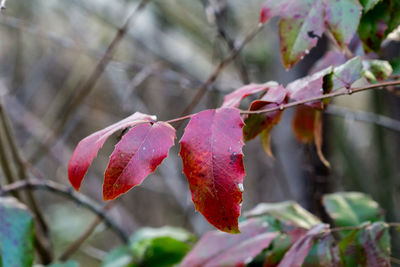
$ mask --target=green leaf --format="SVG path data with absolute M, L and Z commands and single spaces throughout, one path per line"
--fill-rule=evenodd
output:
M 143 228 L 135 232 L 131 239 L 129 246 L 121 246 L 111 251 L 107 256 L 102 265 L 102 267 L 125 267 L 148 266 L 173 266 L 181 261 L 181 260 L 191 248 L 196 238 L 191 234 L 183 229 L 165 226 L 161 228 Z
M 275 203 L 262 203 L 258 204 L 255 208 L 245 213 L 245 216 L 250 217 L 258 217 L 267 215 L 272 217 L 284 223 L 288 223 L 292 225 L 306 229 L 311 229 L 315 225 L 321 223 L 319 219 L 310 213 L 295 202 L 291 201 L 285 201 L 287 202 Z
M 386 0 L 378 3 L 369 11 L 362 16 L 358 29 L 359 36 L 363 43 L 364 50 L 367 52 L 380 52 L 381 43 L 386 39 L 387 35 L 393 31 L 400 23 L 400 1 L 396 0 Z
M 172 266 L 182 260 L 182 259 L 190 249 L 195 239 L 193 235 L 182 229 L 170 227 L 163 227 L 161 228 L 144 228 L 136 232 L 132 237 L 131 250 L 135 261 L 146 266 Z
M 33 218 L 26 206 L 20 203 L 16 200 L 12 198 L 0 198 L 0 232 L 1 262 L 0 266 L 20 266 L 18 267 L 32 266 L 34 254 L 33 245 L 34 236 L 33 225 Z
M 337 226 L 341 227 L 350 226 L 357 226 L 367 221 L 372 222 L 380 221 L 384 220 L 384 217 L 382 211 L 377 203 L 369 196 L 361 193 L 353 192 L 346 192 L 342 193 L 337 193 L 325 195 L 323 198 L 323 204 L 328 214 Z
M 360 0 L 360 2 L 363 7 L 363 12 L 365 13 L 372 9 L 378 2 L 383 1 L 381 0 Z

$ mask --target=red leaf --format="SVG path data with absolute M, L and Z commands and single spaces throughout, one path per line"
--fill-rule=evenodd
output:
M 250 219 L 241 223 L 240 226 L 242 233 L 238 235 L 231 235 L 214 231 L 206 233 L 187 256 L 183 260 L 179 267 L 187 267 L 236 266 L 244 266 L 263 250 L 269 246 L 271 242 L 278 234 L 277 232 L 268 232 L 268 224 L 256 219 Z
M 328 228 L 328 225 L 324 224 L 319 224 L 314 226 L 311 230 L 306 233 L 306 235 L 296 241 L 285 255 L 278 267 L 288 267 L 286 266 L 295 267 L 301 267 L 312 246 L 314 241 L 320 233 L 324 230 Z
M 69 180 L 73 187 L 77 190 L 80 188 L 83 178 L 96 155 L 107 139 L 110 136 L 117 131 L 128 127 L 132 127 L 139 124 L 154 121 L 155 117 L 137 112 L 132 115 L 102 130 L 96 132 L 87 137 L 80 141 L 78 145 L 72 155 L 68 165 L 68 174 Z
M 222 107 L 239 107 L 241 101 L 245 98 L 251 95 L 268 90 L 268 88 L 273 87 L 271 86 L 276 86 L 278 85 L 274 82 L 267 82 L 269 83 L 261 84 L 250 84 L 242 87 L 229 94 L 224 97 L 224 101 L 222 105 Z
M 318 110 L 305 105 L 301 105 L 296 108 L 293 123 L 293 129 L 297 140 L 303 143 L 310 143 L 314 140 L 315 134 L 316 119 Z
M 322 149 L 322 115 L 320 110 L 304 105 L 299 105 L 296 110 L 293 122 L 293 129 L 296 137 L 299 142 L 306 143 L 310 143 L 314 140 L 316 147 L 318 156 L 324 165 L 329 168 L 330 164 L 323 154 Z
M 242 130 L 243 122 L 240 116 L 239 110 L 235 108 L 222 108 L 215 110 L 205 110 L 193 116 L 186 128 L 183 136 L 180 142 L 181 146 L 180 154 L 183 160 L 184 172 L 188 179 L 193 201 L 197 210 L 213 225 L 217 228 L 223 231 L 233 233 L 239 233 L 238 224 L 238 218 L 240 215 L 240 205 L 242 201 L 243 182 L 244 172 L 242 148 L 243 144 Z
M 259 134 L 265 130 L 268 130 L 268 134 L 273 126 L 277 124 L 280 121 L 281 111 L 276 111 L 272 112 L 258 114 L 251 114 L 247 117 L 245 121 L 245 125 L 243 129 L 244 140 L 248 141 L 254 138 Z M 277 107 L 287 101 L 286 97 L 288 92 L 283 86 L 279 85 L 274 87 L 269 88 L 266 94 L 260 99 L 252 102 L 249 110 L 253 111 L 262 109 L 273 108 Z
M 156 169 L 159 164 L 167 157 L 170 147 L 173 146 L 175 137 L 175 129 L 167 123 L 163 122 L 157 122 L 153 124 L 148 123 L 139 125 L 130 129 L 123 137 L 116 147 L 111 156 L 109 164 L 105 172 L 105 177 L 103 187 L 103 196 L 104 200 L 111 200 L 128 191 L 133 187 L 142 183 L 145 178 Z

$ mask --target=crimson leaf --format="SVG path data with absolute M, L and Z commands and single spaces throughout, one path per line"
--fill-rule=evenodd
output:
M 125 128 L 134 126 L 139 124 L 154 121 L 155 117 L 137 112 L 132 115 L 102 130 L 96 132 L 87 137 L 80 141 L 73 154 L 69 161 L 68 168 L 68 177 L 70 182 L 75 189 L 79 190 L 80 187 L 86 173 L 93 160 L 96 156 L 98 152 L 105 142 L 107 138 L 117 131 Z
M 111 156 L 109 164 L 105 172 L 105 177 L 103 187 L 103 196 L 104 200 L 110 200 L 115 198 L 121 194 L 125 193 L 133 187 L 142 183 L 145 178 L 156 169 L 159 164 L 167 157 L 170 147 L 173 146 L 175 137 L 175 128 L 164 122 L 157 122 L 153 124 L 148 123 L 139 125 L 130 129 L 123 137 L 116 147 Z
M 205 110 L 193 116 L 187 126 L 184 134 L 180 142 L 181 148 L 180 155 L 183 161 L 184 171 L 189 183 L 193 201 L 197 210 L 213 225 L 217 228 L 223 231 L 233 233 L 239 233 L 238 220 L 242 198 L 244 170 L 242 149 L 243 143 L 242 131 L 243 123 L 238 109 L 234 108 L 221 108 L 216 110 Z

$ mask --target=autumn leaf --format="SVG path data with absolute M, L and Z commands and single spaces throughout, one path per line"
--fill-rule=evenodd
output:
M 264 150 L 268 155 L 272 157 L 272 152 L 270 146 L 270 133 L 273 127 L 274 126 L 279 123 L 281 117 L 282 111 L 278 109 L 277 111 L 265 113 L 257 114 L 249 114 L 245 121 L 245 125 L 243 131 L 244 140 L 248 141 L 254 138 L 260 134 L 260 139 Z M 252 111 L 271 108 L 275 108 L 287 102 L 287 97 L 288 91 L 281 85 L 269 88 L 265 95 L 261 98 L 251 103 L 249 110 Z
M 184 172 L 188 180 L 195 208 L 213 225 L 222 231 L 233 233 L 239 233 L 238 220 L 242 198 L 244 170 L 242 149 L 243 143 L 242 129 L 243 123 L 238 109 L 234 108 L 222 108 L 214 110 L 205 110 L 193 116 L 187 126 L 180 142 L 181 146 L 180 155 L 183 161 Z
M 332 34 L 339 46 L 343 48 L 349 44 L 357 29 L 361 15 L 362 6 L 355 0 L 341 0 L 343 1 L 329 0 L 318 1 L 310 0 L 285 0 L 279 1 L 271 0 L 267 0 L 263 6 L 260 17 L 260 21 L 264 23 L 274 16 L 280 16 L 279 29 L 279 34 L 281 42 L 280 47 L 283 64 L 288 70 L 304 57 L 317 44 L 318 40 L 327 28 Z
M 103 188 L 103 196 L 104 200 L 111 200 L 126 192 L 135 186 L 141 184 L 144 179 L 157 168 L 158 165 L 167 157 L 170 147 L 173 146 L 175 137 L 175 128 L 164 122 L 157 122 L 152 124 L 149 123 L 141 124 L 130 129 L 122 138 L 115 148 L 111 156 L 110 161 L 105 173 Z
M 240 88 L 225 96 L 223 102 L 222 107 L 233 107 L 238 108 L 242 100 L 247 97 L 254 94 L 267 91 L 270 87 L 273 87 L 279 85 L 275 82 L 268 82 L 264 84 L 252 84 L 246 85 Z
M 318 110 L 308 106 L 304 105 L 299 105 L 296 109 L 294 117 L 292 127 L 293 125 L 293 130 L 298 141 L 304 143 L 310 143 L 314 141 L 315 135 L 315 131 L 317 122 L 316 121 L 319 116 L 317 117 Z
M 269 228 L 268 223 L 255 219 L 250 219 L 241 223 L 240 226 L 242 233 L 238 235 L 231 235 L 215 231 L 207 233 L 203 236 L 193 249 L 183 260 L 179 267 L 192 267 L 231 266 L 244 266 L 248 263 L 264 249 L 267 248 L 272 241 L 279 234 L 276 232 L 268 232 Z
M 108 138 L 114 133 L 119 130 L 134 126 L 143 123 L 153 122 L 156 118 L 152 116 L 137 112 L 132 115 L 102 130 L 96 132 L 87 137 L 80 141 L 72 155 L 69 162 L 68 167 L 68 177 L 70 182 L 75 189 L 79 190 L 80 187 L 86 173 L 93 160 L 97 155 L 98 152 Z

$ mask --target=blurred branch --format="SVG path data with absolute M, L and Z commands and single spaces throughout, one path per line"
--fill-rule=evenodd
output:
M 217 29 L 218 36 L 223 40 L 231 52 L 235 50 L 235 43 L 233 39 L 229 35 L 224 26 L 224 21 L 225 17 L 224 15 L 227 9 L 227 5 L 226 3 L 222 6 L 215 3 L 211 0 L 200 0 L 204 6 L 206 13 L 212 12 L 211 16 L 215 17 L 214 18 Z M 248 73 L 246 67 L 243 62 L 239 55 L 235 60 L 235 64 L 238 70 L 238 72 L 241 77 L 243 84 L 248 84 L 250 81 Z
M 50 180 L 42 180 L 32 179 L 28 180 L 15 182 L 9 185 L 4 186 L 0 188 L 0 196 L 5 195 L 22 190 L 44 190 L 58 194 L 63 196 L 75 202 L 85 208 L 91 211 L 101 218 L 110 229 L 114 231 L 121 240 L 125 243 L 129 243 L 129 237 L 127 233 L 121 228 L 116 224 L 116 222 L 107 215 L 104 208 L 86 196 L 82 194 L 75 192 L 73 188 L 68 186 L 63 185 Z
M 66 100 L 65 107 L 61 110 L 61 114 L 54 127 L 53 126 L 55 135 L 58 135 L 63 129 L 65 124 L 69 118 L 74 112 L 77 108 L 90 93 L 93 89 L 97 83 L 100 77 L 111 60 L 119 43 L 120 43 L 126 34 L 131 24 L 135 20 L 142 9 L 147 5 L 150 0 L 142 0 L 137 7 L 128 17 L 126 21 L 123 26 L 119 28 L 113 39 L 107 48 L 102 57 L 96 65 L 89 76 L 82 85 L 77 87 L 73 94 L 71 98 Z M 46 151 L 48 147 L 52 146 L 56 141 L 57 139 L 51 136 L 47 136 L 44 142 L 47 146 L 40 146 L 34 154 L 36 159 L 40 158 L 42 153 Z
M 184 110 L 180 116 L 184 116 L 188 114 L 195 108 L 207 91 L 207 90 L 216 80 L 224 68 L 236 58 L 240 53 L 244 46 L 248 43 L 260 32 L 264 25 L 264 24 L 260 23 L 250 34 L 246 36 L 244 40 L 233 50 L 231 51 L 230 55 L 221 61 L 211 74 L 208 79 L 204 82 L 202 86 L 197 89 L 197 93 L 190 102 Z
M 2 100 L 0 97 L 0 120 L 1 128 L 0 137 L 0 146 L 2 150 L 6 150 L 6 146 L 8 146 L 17 170 L 16 178 L 10 168 L 10 162 L 8 161 L 6 151 L 0 151 L 2 155 L 1 157 L 3 169 L 9 183 L 15 182 L 18 178 L 22 180 L 29 179 L 15 139 L 11 127 L 8 117 L 2 104 Z M 18 199 L 26 204 L 32 211 L 35 215 L 35 219 L 37 227 L 36 242 L 38 250 L 44 264 L 47 264 L 51 262 L 53 257 L 52 254 L 51 243 L 49 237 L 48 227 L 46 222 L 35 197 L 29 190 L 26 195 L 28 201 L 24 201 L 16 191 L 14 194 Z
M 343 107 L 331 104 L 325 111 L 328 114 L 335 116 L 343 117 L 345 119 L 359 121 L 374 124 L 388 129 L 393 131 L 400 132 L 400 121 L 381 115 L 375 113 L 362 111 L 356 111 Z

